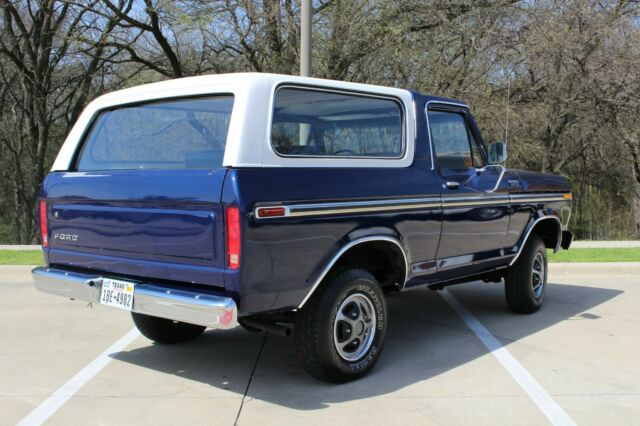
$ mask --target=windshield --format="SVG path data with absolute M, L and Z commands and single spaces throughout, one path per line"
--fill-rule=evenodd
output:
M 213 97 L 162 101 L 102 111 L 94 122 L 90 131 L 86 137 L 76 167 L 78 171 L 129 169 L 214 169 L 222 165 L 233 102 L 233 96 L 218 96 Z

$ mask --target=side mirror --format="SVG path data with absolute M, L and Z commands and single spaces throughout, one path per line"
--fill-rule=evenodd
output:
M 503 141 L 499 141 L 493 143 L 488 146 L 488 160 L 489 164 L 504 164 L 507 158 L 507 150 L 506 145 Z

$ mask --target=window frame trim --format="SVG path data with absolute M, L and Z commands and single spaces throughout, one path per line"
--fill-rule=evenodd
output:
M 268 124 L 268 140 L 271 151 L 277 156 L 281 158 L 299 158 L 317 160 L 378 160 L 385 160 L 398 161 L 404 159 L 407 153 L 407 131 L 406 126 L 407 112 L 403 101 L 401 98 L 391 95 L 384 95 L 367 92 L 338 89 L 320 86 L 286 83 L 275 86 L 271 104 L 271 111 Z M 399 155 L 391 157 L 387 156 L 351 156 L 329 155 L 282 154 L 275 149 L 272 138 L 273 122 L 274 122 L 276 98 L 280 89 L 292 89 L 340 94 L 369 98 L 389 100 L 397 104 L 400 110 L 400 123 L 402 135 L 402 149 Z

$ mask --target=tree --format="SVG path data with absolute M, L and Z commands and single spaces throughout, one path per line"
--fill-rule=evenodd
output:
M 540 1 L 522 6 L 521 29 L 513 63 L 513 87 L 511 101 L 513 111 L 512 148 L 515 163 L 530 169 L 562 174 L 571 178 L 576 196 L 575 227 L 583 237 L 602 238 L 606 235 L 618 238 L 634 234 L 631 186 L 633 179 L 626 149 L 621 142 L 631 137 L 625 129 L 632 129 L 630 121 L 623 125 L 620 116 L 634 106 L 635 91 L 629 86 L 635 75 L 629 65 L 638 60 L 638 50 L 628 44 L 628 38 L 637 39 L 637 4 L 622 0 L 603 2 L 566 1 Z
M 39 185 L 43 179 L 52 154 L 51 142 L 65 133 L 68 126 L 76 120 L 91 93 L 94 78 L 103 70 L 104 58 L 110 54 L 105 41 L 115 28 L 117 20 L 116 16 L 98 17 L 89 12 L 98 0 L 94 0 L 81 6 L 53 0 L 44 1 L 35 6 L 32 2 L 14 3 L 7 0 L 0 0 L 1 19 L 0 24 L 0 76 L 2 80 L 2 125 L 0 141 L 3 159 L 2 180 L 8 184 L 3 190 L 11 193 L 13 198 L 12 221 L 14 241 L 26 243 L 34 240 L 35 219 L 34 212 Z M 86 43 L 88 33 L 91 37 L 91 44 Z
M 314 76 L 410 88 L 430 94 L 461 99 L 470 104 L 487 141 L 504 139 L 507 104 L 509 113 L 509 166 L 563 174 L 572 181 L 575 197 L 572 228 L 580 238 L 619 238 L 640 237 L 640 134 L 636 125 L 640 88 L 640 2 L 632 0 L 463 0 L 447 2 L 436 0 L 314 0 Z M 34 240 L 34 209 L 38 187 L 65 135 L 88 101 L 103 92 L 157 80 L 210 73 L 249 71 L 297 74 L 299 68 L 300 0 L 64 0 L 18 1 L 0 0 L 0 239 L 23 243 Z

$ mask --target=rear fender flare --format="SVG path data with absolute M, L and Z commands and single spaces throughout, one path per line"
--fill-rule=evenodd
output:
M 407 252 L 399 239 L 392 235 L 375 235 L 361 236 L 350 240 L 346 243 L 342 245 L 340 249 L 331 257 L 329 261 L 324 263 L 324 267 L 321 268 L 319 273 L 315 273 L 315 278 L 310 279 L 313 283 L 310 289 L 298 306 L 298 309 L 302 308 L 337 262 L 351 249 L 356 246 L 361 244 L 373 242 L 386 242 L 391 243 L 398 247 L 402 254 L 404 259 L 405 274 L 402 286 L 406 282 L 409 270 L 409 259 L 407 255 Z

